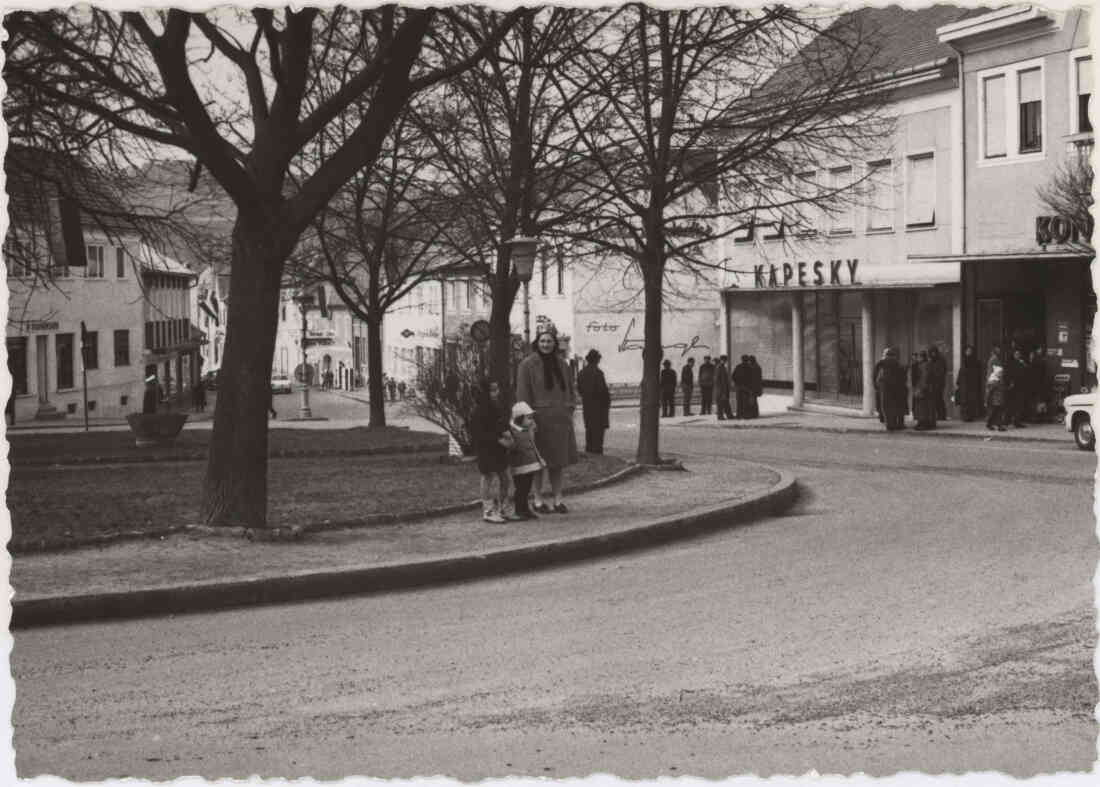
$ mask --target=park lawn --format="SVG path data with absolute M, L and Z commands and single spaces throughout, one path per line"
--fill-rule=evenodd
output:
M 13 553 L 67 547 L 94 538 L 122 533 L 154 534 L 172 528 L 198 523 L 204 462 L 154 462 L 141 464 L 13 467 L 6 496 L 14 533 L 9 548 Z M 402 454 L 389 456 L 325 457 L 270 460 L 268 480 L 268 523 L 280 526 L 341 522 L 382 514 L 409 514 L 477 499 L 479 477 L 474 463 L 443 462 L 438 454 Z M 574 487 L 606 477 L 626 466 L 625 460 L 607 456 L 591 456 L 565 470 L 566 487 Z
M 15 465 L 79 463 L 98 460 L 135 461 L 189 459 L 206 459 L 212 432 L 207 429 L 183 430 L 172 445 L 147 448 L 137 448 L 130 430 L 45 434 L 7 434 L 10 445 L 10 461 Z M 269 430 L 269 457 L 284 454 L 380 453 L 410 450 L 446 450 L 447 440 L 444 435 L 395 427 L 376 429 L 358 428 L 331 430 L 282 428 Z

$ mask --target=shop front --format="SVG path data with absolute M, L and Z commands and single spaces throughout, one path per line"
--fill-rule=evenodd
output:
M 873 366 L 887 346 L 897 348 L 906 362 L 915 351 L 936 345 L 952 370 L 960 354 L 961 303 L 958 266 L 915 264 L 863 264 L 856 259 L 800 261 L 754 267 L 751 285 L 725 290 L 728 331 L 727 346 L 734 363 L 743 355 L 755 355 L 768 386 L 792 389 L 795 405 L 820 404 L 852 408 L 870 416 L 874 409 Z

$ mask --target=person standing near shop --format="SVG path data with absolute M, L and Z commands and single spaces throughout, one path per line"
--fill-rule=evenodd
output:
M 572 376 L 567 362 L 560 356 L 557 335 L 548 329 L 539 332 L 533 345 L 533 352 L 522 361 L 517 369 L 516 400 L 525 402 L 533 408 L 535 415 L 537 448 L 547 466 L 553 501 L 552 509 L 544 504 L 541 490 L 535 490 L 536 512 L 565 514 L 569 512 L 562 499 L 562 483 L 564 467 L 577 463 L 578 457 L 573 421 L 576 399 Z
M 1024 428 L 1023 420 L 1029 396 L 1030 371 L 1022 350 L 1014 341 L 1011 355 L 1004 364 L 1004 376 L 1006 393 L 1005 400 L 1005 423 L 1011 422 L 1014 428 Z
M 748 355 L 742 355 L 741 360 L 733 370 L 732 377 L 736 406 L 736 412 L 733 417 L 737 419 L 744 419 L 749 417 L 749 395 L 752 377 L 752 373 Z
M 930 392 L 937 420 L 947 420 L 945 396 L 947 377 L 947 368 L 946 361 L 936 345 L 931 345 L 928 350 L 930 370 Z
M 900 362 L 900 357 L 897 349 L 887 348 L 884 352 L 883 357 L 876 365 L 875 385 L 877 398 L 882 409 L 880 414 L 887 431 L 894 431 L 904 429 L 904 417 L 908 392 L 906 384 L 906 373 Z
M 972 345 L 967 345 L 964 349 L 962 361 L 956 380 L 956 403 L 959 409 L 961 419 L 965 422 L 971 422 L 980 415 L 982 400 L 982 366 Z
M 708 415 L 712 414 L 712 407 L 715 379 L 715 365 L 712 363 L 711 356 L 705 356 L 702 364 L 700 365 L 698 377 L 698 382 L 701 394 L 701 415 Z
M 591 454 L 603 454 L 604 431 L 609 428 L 610 403 L 611 399 L 605 376 L 599 365 L 602 356 L 597 350 L 591 349 L 586 356 L 586 364 L 577 375 L 577 389 L 581 399 L 585 431 L 585 452 Z
M 749 355 L 748 359 L 750 374 L 749 418 L 755 418 L 759 417 L 759 398 L 763 392 L 763 377 L 762 368 L 758 363 L 754 355 Z
M 875 407 L 880 423 L 885 423 L 885 414 L 883 402 L 883 392 L 879 384 L 880 373 L 890 354 L 892 348 L 884 348 L 881 357 L 875 364 L 872 379 L 875 383 Z
M 986 368 L 986 401 L 988 413 L 986 424 L 986 428 L 990 430 L 1005 431 L 1004 420 L 1004 413 L 1006 397 L 1005 382 L 1005 372 L 1000 355 L 1000 347 L 995 345 L 992 349 Z
M 935 374 L 930 357 L 929 351 L 920 351 L 918 358 L 916 380 L 913 395 L 913 409 L 916 422 L 915 430 L 920 431 L 933 430 L 936 425 L 936 419 L 937 413 L 934 398 L 934 388 Z
M 661 400 L 661 417 L 671 417 L 675 415 L 675 394 L 677 383 L 677 379 L 675 371 L 671 367 L 671 361 L 666 359 L 663 362 L 659 380 Z
M 680 381 L 682 390 L 683 400 L 683 415 L 688 416 L 692 415 L 691 406 L 694 384 L 694 358 L 688 358 L 687 362 L 682 368 Z
M 730 401 L 730 388 L 731 378 L 726 355 L 721 355 L 715 369 L 715 392 L 717 412 L 717 420 L 733 419 Z

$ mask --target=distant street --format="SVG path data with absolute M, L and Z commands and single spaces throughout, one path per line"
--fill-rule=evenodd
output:
M 788 515 L 705 538 L 537 573 L 392 595 L 148 620 L 16 632 L 10 667 L 18 684 L 14 718 L 15 761 L 21 778 L 49 772 L 70 779 L 278 776 L 332 778 L 355 774 L 388 777 L 441 774 L 469 780 L 513 774 L 562 778 L 605 771 L 629 778 L 788 773 L 1000 770 L 1022 777 L 1044 772 L 1091 769 L 1096 756 L 1093 577 L 1098 558 L 1091 500 L 1095 459 L 1066 445 L 991 444 L 980 441 L 686 426 L 663 428 L 663 448 L 691 465 L 732 456 L 790 469 L 802 482 L 801 501 Z M 615 410 L 608 450 L 630 456 L 636 436 L 634 410 Z

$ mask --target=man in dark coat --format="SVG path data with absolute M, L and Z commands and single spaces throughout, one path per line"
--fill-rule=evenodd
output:
M 707 415 L 712 414 L 712 407 L 715 379 L 715 365 L 713 364 L 710 356 L 705 356 L 703 362 L 699 367 L 698 382 L 701 393 L 701 415 Z
M 741 362 L 733 369 L 732 380 L 734 386 L 736 406 L 735 418 L 742 419 L 750 417 L 750 394 L 752 383 L 752 373 L 748 355 L 741 355 Z
M 907 398 L 906 371 L 900 364 L 898 351 L 888 347 L 883 357 L 876 365 L 875 387 L 881 410 L 880 414 L 888 432 L 903 429 Z
M 891 348 L 885 348 L 879 361 L 876 362 L 873 373 L 872 380 L 875 381 L 875 405 L 880 423 L 885 423 L 885 414 L 883 400 L 883 391 L 879 385 L 880 373 L 882 369 L 887 363 L 890 353 Z
M 750 418 L 754 418 L 759 417 L 759 404 L 758 400 L 763 392 L 763 375 L 762 368 L 758 363 L 754 355 L 749 355 L 748 360 L 750 371 L 750 393 L 749 402 Z
M 602 355 L 593 348 L 586 356 L 586 365 L 577 375 L 577 387 L 582 403 L 582 410 L 585 428 L 585 452 L 592 454 L 603 454 L 604 432 L 609 428 L 610 395 L 604 374 L 598 366 Z
M 153 414 L 157 412 L 158 405 L 160 398 L 160 391 L 157 377 L 155 373 L 147 374 L 144 388 L 142 412 L 146 414 Z
M 967 345 L 964 350 L 962 362 L 956 379 L 957 403 L 962 420 L 968 422 L 973 420 L 981 415 L 982 405 L 983 367 L 972 345 Z
M 715 392 L 717 407 L 717 420 L 733 419 L 730 401 L 730 388 L 731 380 L 730 373 L 727 363 L 727 356 L 722 355 L 715 369 Z
M 945 400 L 944 396 L 948 374 L 946 360 L 934 344 L 928 349 L 930 372 L 929 389 L 937 420 L 946 420 L 947 416 Z
M 913 392 L 913 406 L 914 416 L 917 422 L 915 429 L 919 431 L 935 429 L 937 413 L 933 396 L 934 373 L 932 367 L 930 355 L 926 350 L 919 353 L 919 361 L 917 365 L 915 386 Z
M 692 415 L 691 406 L 694 384 L 694 358 L 689 358 L 686 363 L 682 368 L 680 381 L 683 394 L 683 415 L 688 416 Z
M 1023 420 L 1029 395 L 1031 371 L 1020 347 L 1014 341 L 1012 354 L 1005 364 L 1004 371 L 1006 394 L 1006 404 L 1005 421 L 1010 421 L 1015 428 L 1024 428 Z
M 675 394 L 677 383 L 677 379 L 675 371 L 671 367 L 671 361 L 667 359 L 663 361 L 663 367 L 659 377 L 661 399 L 662 417 L 669 417 L 674 416 L 675 404 Z

